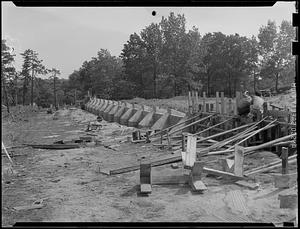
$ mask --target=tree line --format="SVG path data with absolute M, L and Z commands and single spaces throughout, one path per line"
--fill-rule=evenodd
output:
M 60 98 L 58 103 L 73 103 L 75 95 L 81 100 L 88 92 L 101 98 L 112 99 L 129 99 L 134 97 L 153 98 L 167 98 L 182 95 L 186 95 L 189 90 L 205 91 L 208 96 L 214 96 L 216 91 L 224 91 L 225 95 L 230 97 L 234 96 L 237 90 L 253 90 L 271 88 L 275 91 L 280 87 L 294 82 L 295 76 L 295 62 L 291 52 L 291 42 L 295 37 L 294 29 L 289 21 L 283 20 L 278 27 L 274 21 L 269 20 L 267 24 L 260 27 L 257 36 L 248 37 L 242 36 L 237 33 L 228 35 L 218 32 L 208 33 L 201 35 L 198 28 L 194 26 L 189 31 L 186 27 L 186 19 L 184 15 L 171 13 L 168 17 L 163 17 L 159 23 L 152 23 L 137 33 L 130 34 L 128 41 L 124 45 L 121 53 L 118 57 L 111 55 L 107 49 L 100 49 L 96 56 L 84 62 L 81 67 L 69 75 L 68 79 L 58 79 L 59 71 L 54 68 L 50 70 L 45 67 L 39 59 L 37 53 L 29 49 L 21 54 L 24 61 L 21 72 L 16 72 L 13 67 L 14 56 L 10 54 L 9 48 L 2 39 L 2 84 L 4 88 L 3 99 L 12 104 L 26 104 L 34 102 L 38 104 L 56 104 L 56 97 Z M 42 74 L 51 74 L 46 80 L 37 77 Z

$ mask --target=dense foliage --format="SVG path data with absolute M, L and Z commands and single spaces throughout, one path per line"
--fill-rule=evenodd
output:
M 26 50 L 22 54 L 24 61 L 21 72 L 16 72 L 12 65 L 14 60 L 4 40 L 2 40 L 2 84 L 6 93 L 2 93 L 4 100 L 11 104 L 35 102 L 39 105 L 60 104 L 67 104 L 72 103 L 77 99 L 83 99 L 87 94 L 109 99 L 127 99 L 135 97 L 152 98 L 167 98 L 180 95 L 186 95 L 189 90 L 205 91 L 208 96 L 214 96 L 216 91 L 224 91 L 226 96 L 234 96 L 237 90 L 252 90 L 272 88 L 276 91 L 281 87 L 291 84 L 295 78 L 295 62 L 291 52 L 291 42 L 295 37 L 295 32 L 290 22 L 284 20 L 279 27 L 272 21 L 268 21 L 267 25 L 261 27 L 257 37 L 253 36 L 250 38 L 236 34 L 226 35 L 220 32 L 214 32 L 201 35 L 197 27 L 187 30 L 186 25 L 186 19 L 184 15 L 170 13 L 169 17 L 162 17 L 160 22 L 151 24 L 138 33 L 131 34 L 125 44 L 119 57 L 112 56 L 108 50 L 104 49 L 99 50 L 96 57 L 86 61 L 65 80 L 57 77 L 61 73 L 56 69 L 48 70 L 42 65 L 42 61 L 38 59 L 38 54 L 30 49 Z M 36 77 L 40 74 L 50 74 L 47 80 Z M 28 92 L 31 85 L 31 93 Z

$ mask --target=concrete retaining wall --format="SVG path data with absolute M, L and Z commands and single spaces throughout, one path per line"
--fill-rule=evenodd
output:
M 151 107 L 143 105 L 137 104 L 132 104 L 125 102 L 120 102 L 114 101 L 95 98 L 91 98 L 89 102 L 86 105 L 86 110 L 96 115 L 99 115 L 103 117 L 103 119 L 109 122 L 116 122 L 122 125 L 124 125 L 138 128 L 143 129 L 160 130 L 167 127 L 175 124 L 182 120 L 186 117 L 186 114 L 172 109 L 165 109 L 158 107 Z

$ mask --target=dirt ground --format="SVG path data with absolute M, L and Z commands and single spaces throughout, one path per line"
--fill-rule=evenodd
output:
M 78 222 L 173 222 L 271 222 L 278 224 L 295 218 L 298 209 L 279 209 L 278 194 L 290 191 L 297 191 L 295 186 L 289 190 L 278 189 L 274 188 L 272 173 L 279 173 L 281 170 L 274 170 L 270 173 L 259 174 L 254 179 L 259 185 L 259 189 L 253 190 L 239 186 L 230 181 L 209 176 L 204 176 L 203 181 L 209 189 L 202 194 L 193 193 L 189 185 L 153 185 L 151 194 L 147 197 L 138 195 L 139 185 L 139 171 L 135 171 L 117 175 L 108 176 L 99 172 L 103 169 L 117 168 L 136 163 L 141 156 L 150 156 L 154 158 L 164 155 L 171 155 L 172 151 L 157 148 L 151 144 L 124 142 L 131 134 L 132 128 L 125 127 L 115 123 L 108 123 L 103 121 L 103 128 L 97 132 L 99 145 L 67 150 L 50 150 L 27 148 L 8 148 L 25 143 L 43 144 L 52 143 L 56 140 L 69 140 L 84 136 L 87 122 L 96 119 L 94 115 L 75 108 L 60 110 L 56 115 L 48 114 L 44 111 L 39 111 L 27 116 L 25 121 L 21 120 L 14 122 L 2 119 L 2 140 L 12 155 L 14 174 L 10 173 L 8 159 L 2 154 L 2 226 L 11 226 L 16 222 Z M 250 169 L 273 161 L 278 157 L 270 152 L 262 151 L 245 158 L 245 167 Z M 152 168 L 152 176 L 177 175 L 183 174 L 183 165 L 179 162 L 179 169 L 173 169 L 170 164 Z M 38 209 L 24 210 L 15 210 L 14 207 L 31 205 L 36 201 L 42 201 L 42 207 Z M 215 163 L 207 163 L 208 167 L 220 169 L 219 165 Z M 296 172 L 296 166 L 291 166 L 291 172 Z M 107 148 L 108 145 L 115 145 L 114 149 Z M 212 160 L 216 158 L 212 156 L 204 160 Z

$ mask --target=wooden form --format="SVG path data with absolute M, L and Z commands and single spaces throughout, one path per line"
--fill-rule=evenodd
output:
M 187 134 L 187 143 L 186 152 L 184 151 L 182 151 L 182 160 L 185 167 L 186 168 L 192 168 L 196 160 L 196 150 L 197 138 L 190 134 Z
M 207 189 L 206 185 L 202 182 L 201 177 L 202 179 L 203 169 L 204 163 L 200 161 L 195 161 L 190 173 L 190 186 L 192 187 L 193 191 L 202 192 L 206 190 L 208 190 Z
M 142 158 L 140 162 L 140 192 L 143 194 L 148 194 L 152 192 L 151 185 L 151 164 L 150 160 L 143 158 Z

